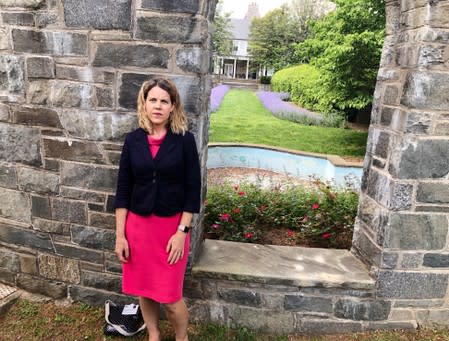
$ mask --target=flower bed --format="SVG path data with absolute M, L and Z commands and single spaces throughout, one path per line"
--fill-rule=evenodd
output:
M 290 98 L 287 93 L 283 93 L 263 91 L 258 91 L 256 94 L 266 109 L 270 111 L 276 117 L 306 125 L 317 125 L 334 127 L 338 127 L 342 126 L 344 122 L 340 117 L 333 115 L 322 116 L 322 115 L 294 105 L 283 100 Z
M 229 183 L 209 187 L 206 203 L 205 222 L 207 238 L 265 244 L 290 245 L 350 249 L 353 231 L 353 226 L 357 210 L 358 194 L 351 186 L 337 188 L 315 179 L 310 183 L 314 186 L 292 186 L 282 189 L 263 189 L 251 184 L 230 185 Z
M 227 85 L 222 85 L 224 84 L 212 88 L 210 97 L 211 105 L 211 113 L 217 111 L 225 95 L 230 89 L 231 88 Z

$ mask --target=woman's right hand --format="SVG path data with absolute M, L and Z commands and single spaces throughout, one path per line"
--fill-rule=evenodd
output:
M 120 262 L 125 263 L 128 261 L 129 255 L 129 246 L 126 238 L 124 237 L 120 237 L 116 238 L 115 248 L 115 252 L 120 261 Z

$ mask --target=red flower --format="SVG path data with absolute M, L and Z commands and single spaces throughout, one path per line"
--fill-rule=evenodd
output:
M 214 229 L 217 229 L 221 226 L 218 224 L 213 224 L 210 226 Z
M 220 215 L 219 218 L 222 221 L 227 222 L 231 220 L 230 218 L 230 214 L 224 213 Z
M 245 195 L 245 192 L 243 191 L 241 191 L 237 194 L 241 197 Z
M 327 239 L 331 237 L 333 235 L 331 233 L 327 232 L 323 234 L 322 237 L 323 239 Z
M 259 206 L 257 209 L 260 213 L 264 212 L 267 208 L 267 206 L 263 205 Z
M 294 237 L 295 233 L 294 231 L 290 230 L 288 230 L 287 233 L 287 237 L 292 238 L 290 237 Z
M 249 233 L 245 233 L 244 236 L 246 239 L 250 239 L 255 235 L 253 233 L 247 232 Z
M 235 208 L 233 211 L 233 213 L 240 213 L 240 209 L 239 208 Z
M 312 205 L 312 209 L 314 210 L 319 208 L 320 207 L 319 204 L 315 203 Z

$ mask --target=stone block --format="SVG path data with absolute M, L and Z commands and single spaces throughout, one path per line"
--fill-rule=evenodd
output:
M 32 209 L 32 216 L 47 219 L 51 219 L 51 212 L 50 201 L 48 197 L 45 197 L 32 195 L 31 197 Z M 47 231 L 45 232 L 49 232 L 51 231 Z
M 418 212 L 431 212 L 448 213 L 449 211 L 449 207 L 445 206 L 429 205 L 416 205 L 415 207 L 415 211 Z
M 395 105 L 399 104 L 399 90 L 397 86 L 393 85 L 386 85 L 385 88 L 383 102 L 386 105 Z
M 444 52 L 446 45 L 435 46 L 431 45 L 424 45 L 419 48 L 418 66 L 422 67 L 426 67 L 431 66 L 440 65 L 444 64 Z
M 422 309 L 423 308 L 428 308 L 441 307 L 445 304 L 443 299 L 431 299 L 427 300 L 423 299 L 417 300 L 411 300 L 403 299 L 401 300 L 395 300 L 394 303 L 394 308 L 405 308 L 413 310 L 415 310 L 414 308 Z
M 4 90 L 5 91 L 13 93 L 23 93 L 24 87 L 24 61 L 23 57 L 19 56 L 11 55 L 0 55 L 0 91 Z
M 39 126 L 57 128 L 62 128 L 58 115 L 58 114 L 55 110 L 47 108 L 37 107 L 24 105 L 20 106 L 12 106 L 13 122 L 18 124 L 25 125 Z
M 449 106 L 449 99 L 447 95 L 449 91 L 449 74 L 445 73 L 431 72 L 414 71 L 408 73 L 404 87 L 403 94 L 401 100 L 401 104 L 413 108 L 431 110 L 446 110 Z
M 87 55 L 87 43 L 88 39 L 86 34 L 65 32 L 43 31 L 38 31 L 22 29 L 12 29 L 12 38 L 14 46 L 14 50 L 18 52 L 38 54 L 51 54 L 57 56 L 83 56 Z
M 82 272 L 85 271 L 89 271 L 103 273 L 104 271 L 104 265 L 102 264 L 96 264 L 89 262 L 85 262 L 81 261 L 80 264 L 80 268 Z
M 449 122 L 444 122 L 442 123 L 438 123 L 435 128 L 434 133 L 434 135 L 439 135 L 448 136 L 449 134 Z
M 10 112 L 9 105 L 0 103 L 0 121 L 8 122 L 10 119 Z
M 64 160 L 100 164 L 106 163 L 97 144 L 92 142 L 86 141 L 67 140 L 55 139 L 43 139 L 43 150 L 46 157 Z
M 20 168 L 18 172 L 18 179 L 19 187 L 22 191 L 29 192 L 35 192 L 43 194 L 58 194 L 59 178 L 57 174 L 46 171 L 42 171 L 29 168 Z
M 86 84 L 75 83 L 60 81 L 52 83 L 51 96 L 51 101 L 52 105 L 59 107 L 74 107 L 86 109 L 92 108 L 96 106 L 95 99 L 95 89 L 92 85 Z
M 4 12 L 6 13 L 1 13 L 1 19 L 3 23 L 3 24 L 17 26 L 34 26 L 34 17 L 32 13 L 26 12 Z
M 356 220 L 356 226 L 355 224 L 354 231 L 352 249 L 359 256 L 361 260 L 370 265 L 374 264 L 378 266 L 380 264 L 382 251 L 379 245 L 368 236 L 366 232 L 364 232 L 360 225 L 364 224 Z
M 9 270 L 10 271 L 15 272 L 19 272 L 20 270 L 20 260 L 19 255 L 13 253 L 9 250 L 4 249 L 0 249 L 0 268 L 4 268 Z
M 145 68 L 158 68 L 167 69 L 169 57 L 169 52 L 166 48 L 149 45 L 133 45 L 122 43 L 98 43 L 97 49 L 93 63 L 93 66 L 100 67 L 116 67 L 114 68 L 133 66 Z
M 110 214 L 97 212 L 91 212 L 93 211 L 89 212 L 89 226 L 98 227 L 109 229 L 115 229 L 115 216 L 114 214 Z M 103 208 L 102 205 L 101 208 Z
M 443 182 L 442 183 L 428 182 L 422 182 L 418 184 L 417 194 L 416 197 L 417 197 L 417 201 L 425 203 L 429 203 L 448 204 L 449 202 L 449 185 Z
M 425 310 L 417 311 L 416 316 L 417 322 L 421 325 L 431 327 L 447 327 L 449 319 L 449 309 L 445 308 L 439 309 Z
M 387 248 L 394 248 L 404 250 L 435 250 L 442 249 L 446 243 L 446 237 L 448 230 L 448 223 L 446 217 L 439 215 L 419 214 L 393 213 L 390 217 L 388 230 L 384 246 Z
M 44 159 L 44 168 L 51 171 L 59 172 L 60 168 L 60 164 L 58 160 L 48 159 Z
M 392 155 L 392 159 L 390 163 L 390 173 L 395 177 L 402 179 L 411 179 L 442 178 L 446 176 L 449 172 L 449 164 L 447 161 L 449 158 L 449 140 L 434 139 L 426 139 L 419 140 L 404 138 L 401 144 Z
M 71 244 L 67 244 L 59 243 L 55 242 L 54 244 L 56 252 L 56 254 L 61 255 L 65 257 L 86 261 L 91 263 L 102 264 L 104 259 L 103 252 L 85 248 L 81 248 L 75 245 Z
M 445 43 L 449 42 L 449 32 L 444 30 L 437 27 L 430 27 L 426 26 L 419 29 L 417 34 L 416 39 L 425 42 L 430 42 Z
M 413 312 L 409 309 L 392 309 L 391 313 L 390 314 L 390 320 L 395 321 L 411 321 L 415 319 Z
M 51 105 L 52 82 L 45 80 L 40 80 L 34 81 L 28 83 L 26 90 L 26 98 L 28 103 L 43 105 Z
M 39 274 L 46 278 L 57 280 L 74 284 L 80 284 L 80 274 L 78 261 L 75 260 L 47 254 L 42 254 L 38 256 Z
M 122 267 L 121 263 L 113 262 L 109 261 L 105 261 L 104 265 L 105 269 L 105 271 L 115 273 L 121 274 L 122 272 Z
M 84 165 L 73 163 L 63 162 L 61 169 L 61 184 L 63 185 L 85 189 L 111 192 L 115 192 L 117 173 L 117 169 L 113 168 L 94 165 Z
M 147 40 L 156 42 L 165 43 L 201 44 L 206 41 L 208 29 L 206 20 L 200 17 L 182 16 L 176 16 L 169 15 L 161 17 L 137 17 L 136 28 L 136 33 L 135 35 L 137 39 Z
M 129 30 L 131 26 L 131 0 L 96 0 L 95 2 L 88 0 L 66 0 L 63 2 L 65 23 L 67 27 L 86 28 L 91 28 L 109 30 L 115 29 L 120 30 Z
M 26 62 L 27 74 L 28 78 L 55 78 L 55 69 L 54 60 L 50 57 L 43 56 L 41 57 L 27 57 Z
M 87 222 L 86 203 L 84 202 L 74 201 L 57 198 L 51 198 L 52 208 L 52 218 L 63 222 L 83 224 Z
M 137 116 L 134 114 L 122 114 L 115 112 L 106 112 L 71 110 L 67 109 L 62 111 L 60 115 L 61 122 L 65 130 L 72 136 L 84 139 L 105 141 L 106 140 L 123 140 L 127 133 L 137 128 Z
M 410 329 L 414 329 L 418 328 L 418 325 L 414 319 L 407 321 L 382 321 L 368 322 L 366 326 L 365 324 L 364 330 L 368 331 L 375 330 L 397 330 L 401 329 L 403 330 Z
M 67 297 L 67 285 L 61 282 L 43 279 L 42 277 L 33 276 L 26 274 L 18 274 L 17 279 L 17 287 L 25 290 L 26 291 L 39 294 L 56 299 L 61 299 Z
M 19 245 L 33 248 L 34 249 L 48 251 L 53 251 L 52 241 L 48 233 L 37 232 L 31 230 L 14 227 L 9 225 L 1 224 L 0 227 L 0 240 L 5 243 L 15 245 Z
M 121 293 L 121 289 L 122 285 L 121 280 L 121 276 L 107 274 L 103 273 L 99 273 L 87 271 L 82 271 L 82 285 L 86 287 L 91 287 L 108 291 L 119 293 Z
M 28 194 L 19 191 L 7 189 L 2 189 L 0 192 L 0 216 L 3 218 L 15 220 L 20 222 L 31 223 L 31 204 L 30 199 Z
M 61 79 L 77 81 L 89 83 L 103 83 L 109 85 L 114 84 L 115 78 L 115 73 L 110 71 L 105 71 L 90 67 L 77 67 L 61 65 L 56 65 L 56 78 Z
M 9 42 L 7 35 L 5 30 L 1 29 L 0 30 L 0 50 L 8 50 L 10 49 Z
M 377 300 L 365 300 L 343 299 L 338 299 L 335 304 L 334 311 L 336 317 L 338 318 L 354 320 L 358 321 L 362 320 L 373 321 L 384 320 L 388 319 L 388 317 L 391 307 L 391 302 L 387 301 Z
M 176 63 L 178 67 L 184 71 L 204 74 L 209 71 L 209 56 L 207 52 L 203 49 L 196 47 L 192 48 L 186 48 L 177 50 L 176 55 Z
M 111 300 L 117 304 L 124 304 L 137 303 L 135 299 L 133 299 L 128 296 L 115 294 L 110 292 L 98 289 L 88 288 L 80 286 L 75 286 L 71 285 L 73 286 L 69 286 L 68 290 L 70 298 L 77 302 L 83 302 L 95 307 L 104 307 L 105 300 Z
M 218 296 L 220 299 L 230 303 L 234 303 L 240 305 L 258 307 L 260 307 L 262 303 L 261 295 L 258 292 L 250 290 L 243 290 L 233 289 L 220 288 L 218 291 Z
M 111 88 L 99 87 L 95 87 L 96 99 L 97 107 L 102 108 L 112 108 L 115 106 L 114 103 L 114 94 L 112 89 Z
M 389 148 L 390 134 L 386 132 L 380 131 L 375 143 L 375 152 L 374 150 L 375 155 L 380 157 L 384 159 L 386 159 L 388 155 Z
M 39 12 L 35 14 L 35 20 L 37 29 L 38 28 L 45 28 L 58 22 L 58 16 L 57 12 Z
M 445 253 L 442 254 L 438 253 L 428 253 L 424 254 L 423 262 L 423 266 L 433 268 L 449 268 L 449 254 Z
M 164 12 L 179 12 L 195 14 L 199 11 L 199 1 L 195 0 L 175 0 L 171 1 L 157 0 L 143 0 L 141 6 L 144 9 L 156 10 Z
M 428 26 L 441 27 L 448 27 L 449 25 L 449 6 L 443 1 L 431 1 L 433 2 L 429 2 L 434 6 L 429 6 L 429 9 L 427 13 L 426 19 L 427 23 L 432 24 Z
M 298 320 L 295 332 L 308 335 L 319 334 L 321 335 L 326 334 L 332 334 L 355 333 L 363 331 L 363 326 L 362 322 L 358 321 L 346 321 L 326 319 L 302 319 L 298 318 Z
M 0 7 L 20 7 L 34 9 L 39 9 L 45 6 L 46 2 L 46 0 L 2 0 L 0 3 Z
M 35 256 L 29 255 L 21 255 L 19 256 L 20 260 L 20 271 L 23 273 L 33 275 L 38 275 L 37 259 Z
M 91 191 L 82 190 L 74 188 L 66 187 L 61 187 L 60 190 L 60 194 L 62 197 L 74 199 L 79 200 L 84 200 L 88 202 L 99 203 L 102 207 L 105 200 L 105 194 Z
M 225 316 L 228 316 L 228 322 L 232 328 L 244 327 L 251 326 L 252 330 L 257 330 L 263 332 L 283 334 L 294 332 L 294 324 L 295 318 L 293 313 L 289 312 L 274 312 L 269 310 L 258 308 L 243 307 L 234 305 L 228 305 L 224 307 L 224 312 Z M 222 318 L 220 322 L 224 322 Z
M 115 196 L 113 195 L 109 195 L 107 196 L 106 205 L 106 212 L 110 213 L 114 213 L 115 211 L 114 203 L 115 201 Z
M 378 290 L 378 297 L 404 299 L 431 299 L 442 298 L 445 296 L 448 283 L 448 275 L 446 274 L 414 272 L 401 272 L 385 270 L 380 270 L 378 276 L 377 284 Z
M 33 220 L 33 225 L 34 229 L 45 232 L 48 232 L 54 234 L 61 234 L 65 235 L 69 234 L 70 230 L 70 224 L 57 221 L 42 219 L 38 218 Z
M 432 114 L 428 113 L 423 113 L 411 112 L 407 114 L 407 120 L 405 126 L 405 132 L 418 135 L 421 134 L 428 134 L 432 126 Z
M 142 74 L 128 73 L 124 73 L 121 78 L 121 82 L 119 92 L 119 106 L 123 108 L 132 109 L 134 110 L 137 109 L 137 100 L 139 91 L 142 84 L 146 81 L 157 76 L 153 74 Z
M 400 263 L 402 269 L 415 269 L 420 267 L 423 261 L 423 255 L 420 253 L 403 253 L 402 257 L 401 264 Z
M 71 229 L 72 241 L 77 244 L 84 247 L 92 248 L 98 250 L 108 250 L 112 251 L 115 246 L 115 231 L 92 227 L 76 225 L 73 225 Z
M 382 259 L 381 263 L 380 268 L 385 269 L 395 269 L 398 263 L 398 259 L 399 257 L 397 253 L 391 253 L 383 252 L 382 255 Z
M 17 174 L 16 169 L 15 167 L 4 164 L 0 164 L 0 187 L 12 189 L 17 189 Z
M 302 295 L 285 295 L 284 308 L 286 311 L 309 312 L 332 313 L 333 309 L 332 304 L 332 298 L 330 297 L 306 296 Z

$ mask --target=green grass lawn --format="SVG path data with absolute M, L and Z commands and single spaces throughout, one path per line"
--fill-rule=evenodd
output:
M 360 158 L 364 158 L 368 133 L 346 129 L 305 126 L 276 118 L 262 105 L 254 91 L 239 89 L 231 89 L 226 95 L 218 111 L 211 114 L 209 137 L 209 142 L 233 142 L 262 144 L 292 149 L 302 151 Z

